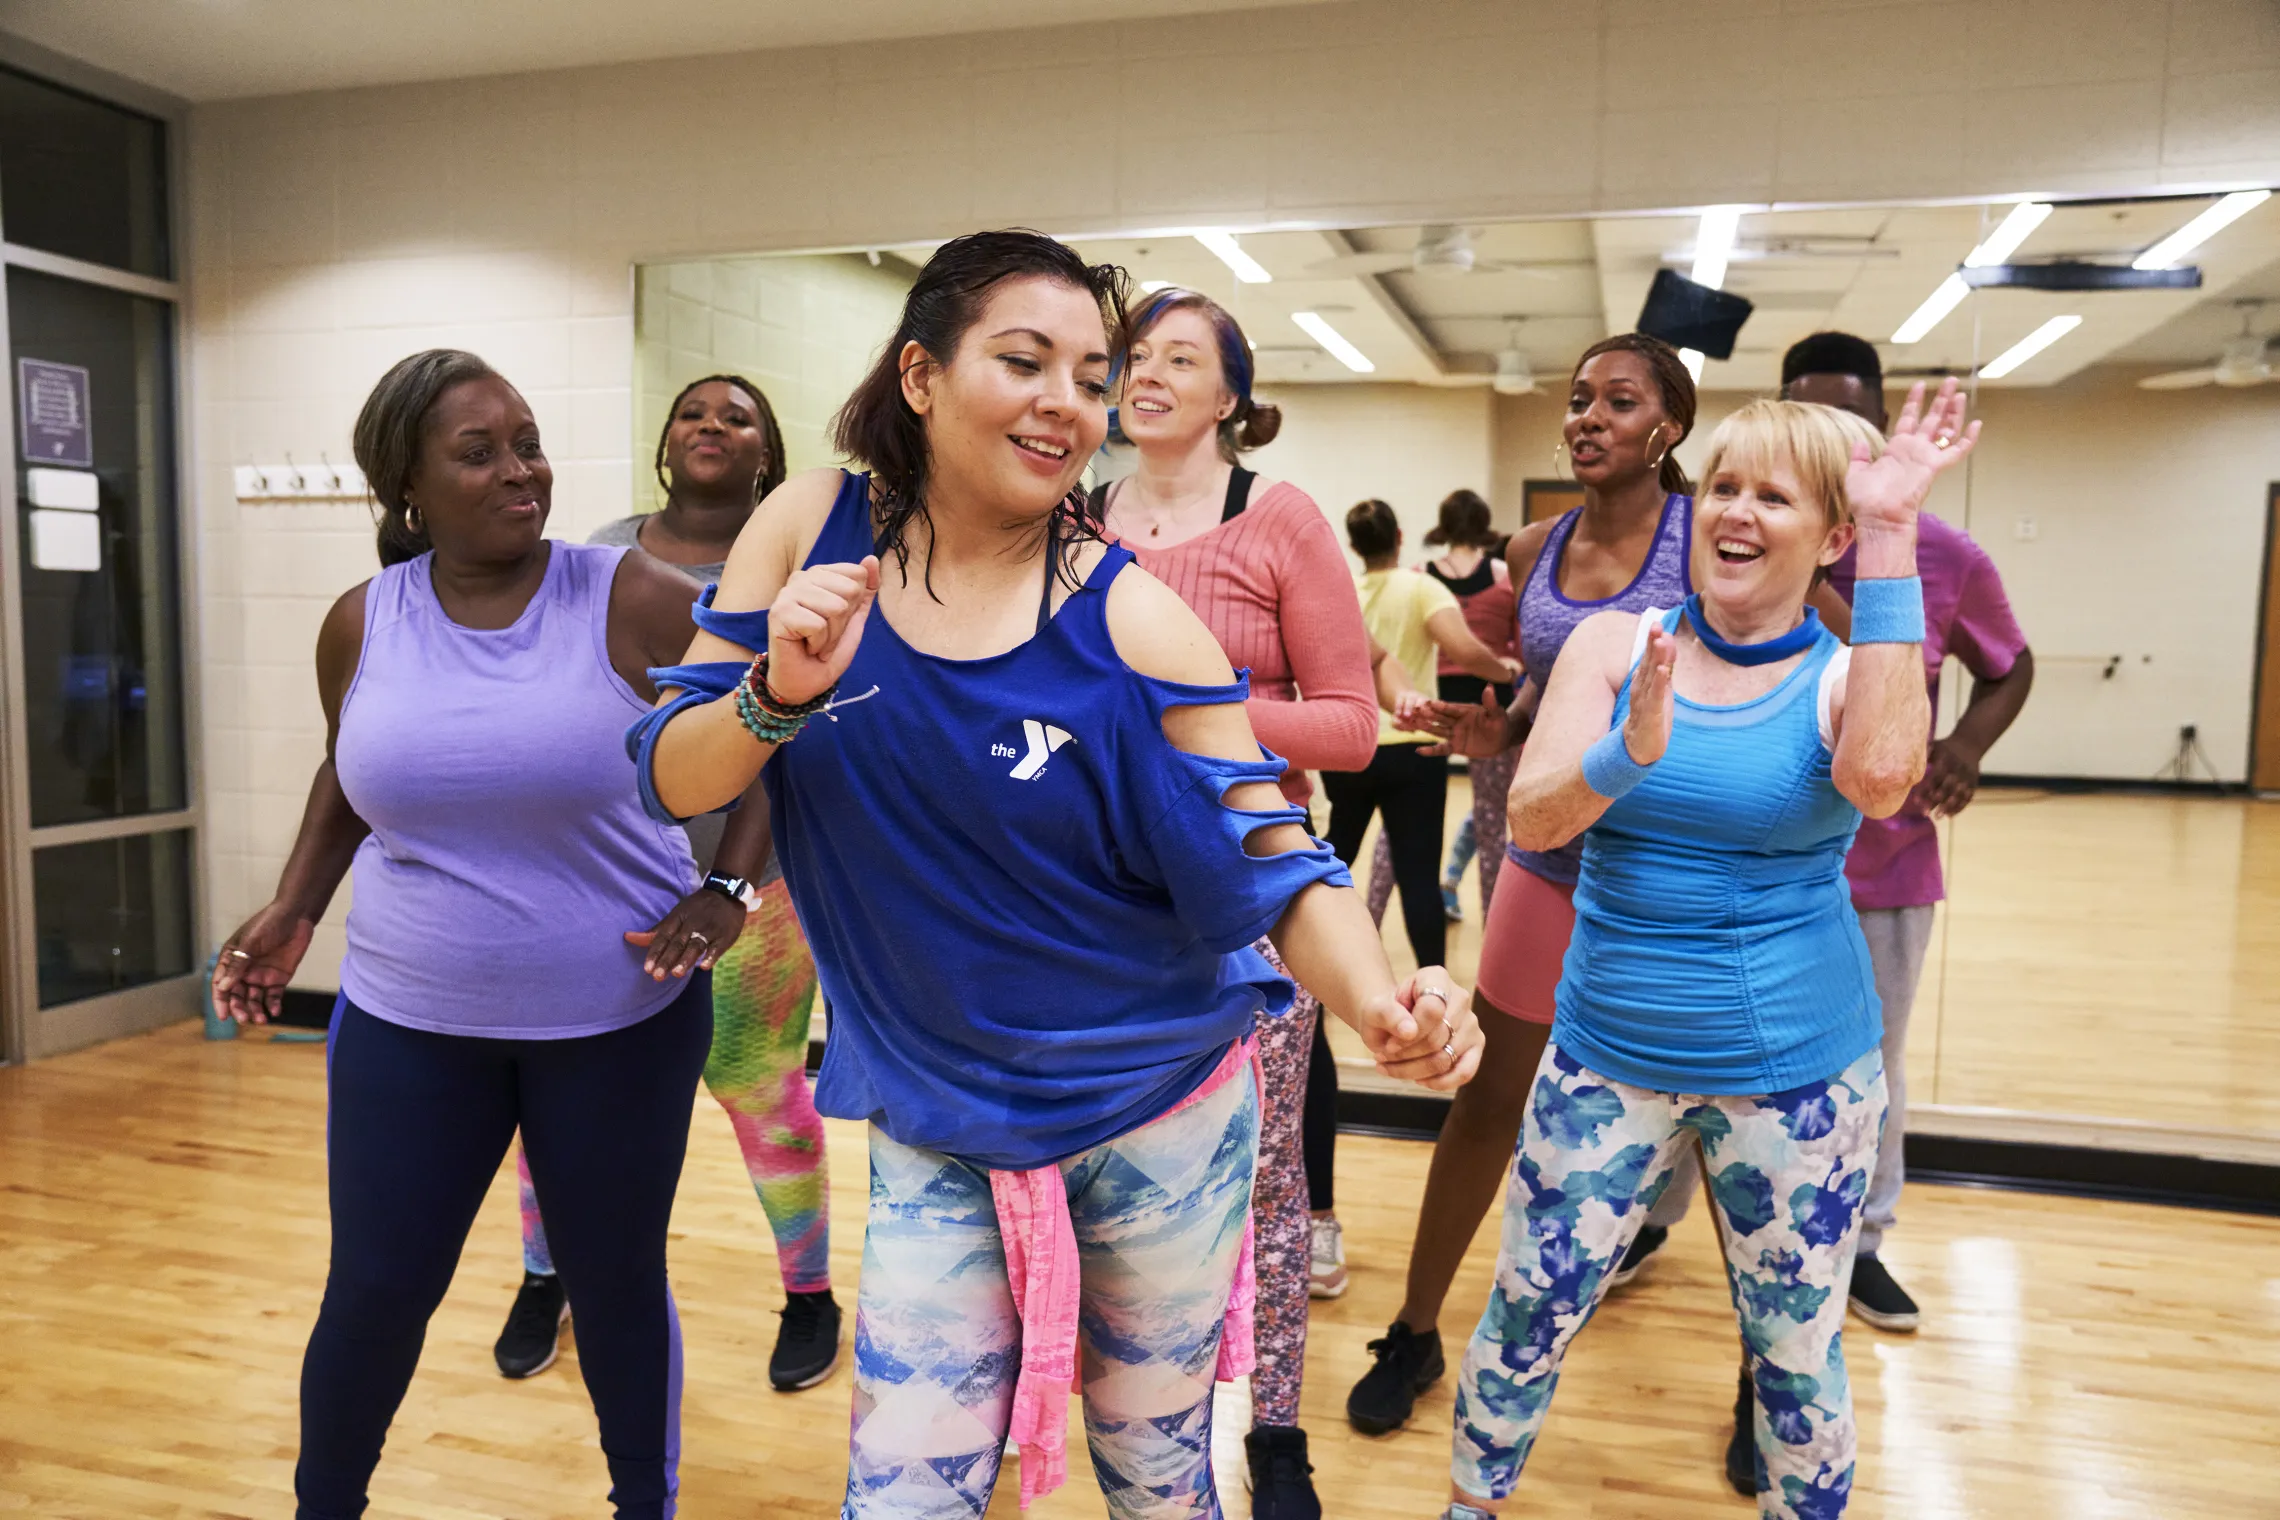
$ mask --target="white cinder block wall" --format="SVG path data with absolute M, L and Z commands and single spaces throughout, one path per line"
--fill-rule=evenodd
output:
M 366 522 L 356 509 L 239 507 L 230 490 L 233 463 L 345 456 L 355 405 L 389 361 L 443 342 L 479 349 L 524 387 L 539 413 L 557 469 L 555 531 L 575 536 L 628 507 L 648 440 L 635 438 L 634 266 L 647 261 L 933 238 L 984 225 L 1028 224 L 1071 234 L 1277 223 L 1338 225 L 1753 202 L 2134 189 L 2280 179 L 2280 23 L 2269 0 L 1990 0 L 1936 6 L 1795 0 L 1369 0 L 1271 11 L 675 61 L 200 106 L 189 119 L 187 351 L 208 805 L 209 930 L 220 933 L 271 891 L 321 741 L 309 653 L 325 603 L 373 569 Z M 340 953 L 337 910 L 303 978 L 327 986 Z

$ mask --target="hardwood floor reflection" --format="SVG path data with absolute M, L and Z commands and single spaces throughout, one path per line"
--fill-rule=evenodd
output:
M 204 1044 L 188 1026 L 0 1075 L 0 1511 L 59 1518 L 288 1516 L 299 1355 L 323 1282 L 322 1057 L 316 1048 Z M 2280 1383 L 2280 1221 L 2010 1194 L 1914 1188 L 1886 1256 L 1927 1309 L 1919 1336 L 1847 1333 L 1864 1426 L 1855 1515 L 1859 1520 L 2270 1515 L 2271 1396 Z M 1750 1514 L 1717 1476 L 1732 1391 L 1734 1333 L 1706 1219 L 1682 1226 L 1657 1273 L 1614 1302 L 1577 1347 L 1516 1513 L 1637 1519 Z M 804 1395 L 774 1395 L 762 1376 L 781 1300 L 765 1227 L 718 1109 L 701 1099 L 672 1250 L 688 1351 L 683 1512 L 692 1517 L 833 1515 L 844 1474 L 849 1372 Z M 572 1347 L 554 1369 L 524 1385 L 497 1378 L 489 1352 L 519 1271 L 511 1174 L 495 1184 L 388 1446 L 371 1513 L 378 1520 L 599 1516 L 605 1481 Z M 1428 1154 L 1422 1144 L 1345 1137 L 1338 1169 L 1354 1286 L 1343 1300 L 1317 1305 L 1304 1412 L 1330 1514 L 1362 1520 L 1424 1520 L 1440 1509 L 1452 1391 L 1444 1379 L 1403 1433 L 1368 1442 L 1345 1428 L 1342 1400 L 1400 1297 L 1403 1256 Z M 834 1265 L 849 1302 L 859 1260 L 865 1172 L 860 1130 L 832 1125 Z M 1030 1512 L 1039 1520 L 1101 1514 L 1078 1442 L 1070 1487 Z M 1493 1227 L 1476 1242 L 1455 1301 L 1477 1307 L 1490 1269 Z M 1009 1482 L 996 1512 L 1016 1513 Z

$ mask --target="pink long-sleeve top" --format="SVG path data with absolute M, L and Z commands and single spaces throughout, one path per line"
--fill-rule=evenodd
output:
M 1377 704 L 1362 616 L 1351 570 L 1334 530 L 1310 495 L 1280 481 L 1259 491 L 1244 512 L 1193 538 L 1161 550 L 1128 541 L 1141 567 L 1171 587 L 1206 622 L 1234 668 L 1251 670 L 1252 694 L 1246 708 L 1257 739 L 1290 765 L 1281 785 L 1286 798 L 1303 805 L 1311 795 L 1308 769 L 1359 771 L 1373 760 L 1378 734 Z

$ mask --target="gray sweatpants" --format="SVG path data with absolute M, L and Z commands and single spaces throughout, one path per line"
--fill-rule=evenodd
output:
M 1904 1179 L 1903 1141 L 1906 1127 L 1906 1042 L 1910 1018 L 1928 948 L 1935 912 L 1933 904 L 1858 912 L 1883 1012 L 1882 1045 L 1888 1101 L 1876 1169 L 1865 1203 L 1858 1250 L 1860 1255 L 1875 1255 L 1886 1232 L 1893 1226 Z M 1647 1224 L 1667 1228 L 1676 1224 L 1687 1212 L 1700 1181 L 1699 1151 L 1689 1148 L 1683 1154 L 1666 1190 L 1648 1215 Z

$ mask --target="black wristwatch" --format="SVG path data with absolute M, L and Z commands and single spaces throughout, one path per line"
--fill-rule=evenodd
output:
M 702 888 L 720 893 L 741 908 L 746 907 L 750 883 L 744 878 L 729 875 L 715 871 L 708 873 L 701 884 Z

